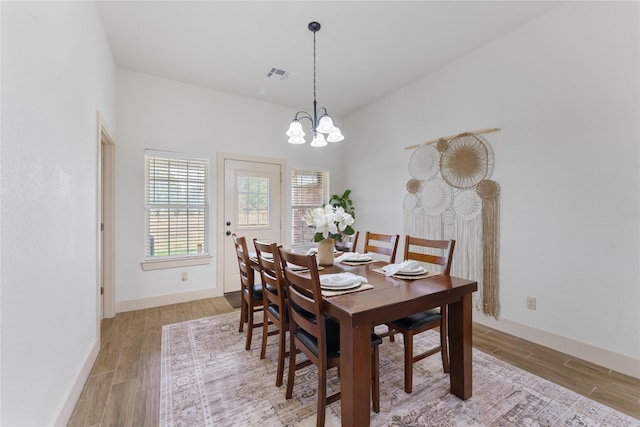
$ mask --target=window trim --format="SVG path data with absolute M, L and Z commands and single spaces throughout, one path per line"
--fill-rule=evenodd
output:
M 191 255 L 191 256 L 179 258 L 178 257 L 170 259 L 150 260 L 144 261 L 140 263 L 143 271 L 150 271 L 162 269 L 166 269 L 210 264 L 213 257 L 210 255 L 201 256 L 195 255 Z
M 140 263 L 143 271 L 149 271 L 161 269 L 200 265 L 205 265 L 210 263 L 212 258 L 211 254 L 210 229 L 211 225 L 210 214 L 210 192 L 211 185 L 210 181 L 211 167 L 210 157 L 207 155 L 161 150 L 145 149 L 144 153 L 145 163 L 144 169 L 145 183 L 144 194 L 145 202 L 144 206 L 145 213 L 144 240 L 143 252 L 144 260 Z M 204 220 L 205 247 L 203 252 L 162 256 L 149 256 L 147 253 L 148 238 L 147 233 L 149 225 L 148 210 L 148 177 L 149 171 L 147 165 L 147 159 L 150 157 L 156 157 L 168 159 L 203 161 L 205 164 L 205 172 L 204 183 L 205 187 L 204 198 L 204 209 L 205 213 Z

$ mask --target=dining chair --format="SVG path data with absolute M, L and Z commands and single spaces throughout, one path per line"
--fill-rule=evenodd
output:
M 395 330 L 403 335 L 404 347 L 404 371 L 405 393 L 412 393 L 413 364 L 435 353 L 441 353 L 443 369 L 446 374 L 450 372 L 447 338 L 447 305 L 441 305 L 439 311 L 435 309 L 428 310 L 387 323 L 392 337 Z M 404 260 L 414 260 L 429 264 L 442 266 L 442 274 L 448 276 L 450 272 L 455 244 L 455 240 L 433 240 L 407 236 L 405 237 Z M 413 335 L 438 327 L 440 334 L 440 344 L 417 355 L 413 355 Z
M 341 242 L 336 242 L 336 249 L 345 252 L 356 252 L 357 244 L 359 236 L 359 231 L 357 231 L 352 235 L 347 237 L 348 240 L 344 240 Z
M 233 233 L 232 237 L 236 252 L 239 267 L 241 286 L 241 308 L 239 332 L 243 332 L 244 323 L 248 323 L 246 342 L 245 349 L 250 351 L 253 329 L 258 328 L 263 326 L 263 322 L 259 323 L 254 323 L 254 313 L 262 311 L 264 307 L 262 291 L 262 284 L 255 285 L 254 280 L 254 272 L 251 266 L 245 236 L 240 237 Z
M 369 253 L 371 252 L 389 256 L 389 262 L 394 264 L 399 240 L 399 235 L 392 235 L 373 233 L 367 231 L 365 237 L 364 248 L 363 253 Z M 379 242 L 383 242 L 387 244 L 381 246 Z
M 268 336 L 278 335 L 278 358 L 277 363 L 276 386 L 279 387 L 283 384 L 284 362 L 288 354 L 286 350 L 286 333 L 289 328 L 288 320 L 289 315 L 281 263 L 277 244 L 261 242 L 254 238 L 254 244 L 262 281 L 263 304 L 265 308 L 263 326 L 262 345 L 260 359 L 265 359 Z M 269 332 L 269 324 L 273 325 L 277 328 Z
M 340 399 L 341 391 L 327 397 L 327 370 L 339 366 L 340 358 L 340 324 L 324 313 L 318 268 L 315 254 L 307 255 L 286 250 L 279 248 L 289 303 L 289 328 L 290 344 L 288 377 L 286 399 L 292 398 L 296 370 L 314 364 L 318 371 L 317 426 L 324 426 L 326 406 Z M 372 399 L 374 412 L 380 411 L 379 391 L 379 346 L 383 341 L 372 332 L 371 339 L 372 350 L 371 355 Z M 295 349 L 299 349 L 308 358 L 297 364 Z M 292 269 L 289 265 L 305 267 L 309 272 Z

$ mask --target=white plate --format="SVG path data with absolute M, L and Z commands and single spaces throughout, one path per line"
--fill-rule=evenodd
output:
M 343 285 L 327 284 L 321 284 L 321 288 L 327 290 L 346 290 L 353 289 L 358 287 L 363 283 L 359 281 L 357 281 L 350 284 Z
M 426 269 L 421 266 L 414 270 L 400 270 L 395 273 L 396 274 L 408 276 L 415 275 L 420 275 L 426 273 L 427 271 Z

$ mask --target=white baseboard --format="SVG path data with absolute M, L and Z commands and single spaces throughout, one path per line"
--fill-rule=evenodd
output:
M 497 319 L 486 316 L 482 313 L 474 310 L 473 321 L 477 323 L 518 337 L 544 346 L 615 371 L 640 379 L 640 359 L 638 359 L 566 337 L 532 327 L 518 322 L 503 318 Z
M 100 339 L 97 339 L 91 349 L 88 356 L 83 365 L 66 400 L 54 425 L 63 427 L 67 425 L 70 419 L 76 404 L 79 399 L 85 384 L 90 375 L 91 371 L 100 351 Z
M 192 301 L 200 299 L 222 296 L 220 288 L 209 288 L 200 290 L 164 295 L 132 300 L 120 301 L 116 302 L 116 312 L 119 313 L 168 305 Z

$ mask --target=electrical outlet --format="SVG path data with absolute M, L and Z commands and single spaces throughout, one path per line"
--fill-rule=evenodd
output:
M 526 305 L 527 309 L 534 310 L 536 310 L 536 298 L 534 297 L 527 297 L 526 300 Z
M 182 281 L 187 281 L 188 279 L 188 273 L 186 272 L 182 272 L 181 277 Z

